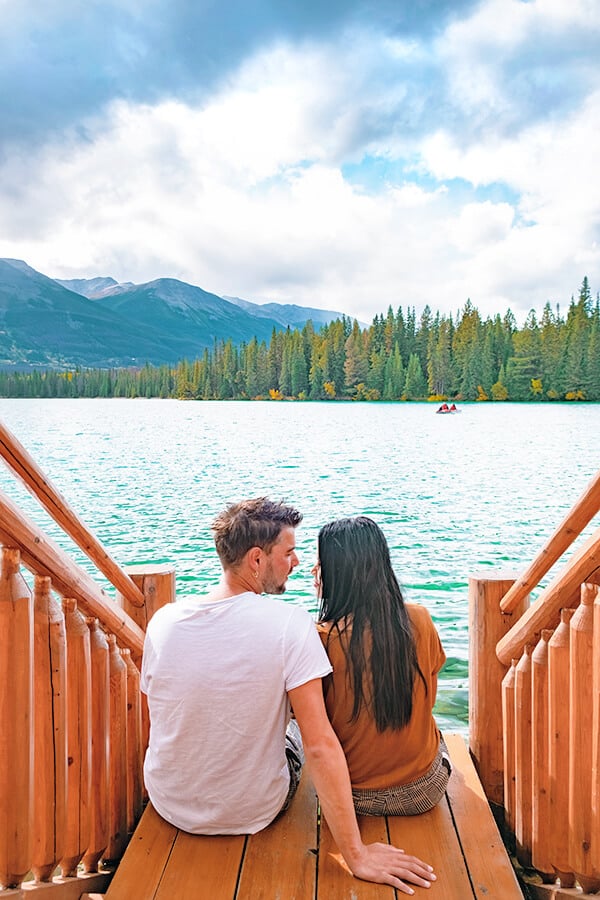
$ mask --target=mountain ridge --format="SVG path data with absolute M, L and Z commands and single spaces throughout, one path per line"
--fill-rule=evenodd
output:
M 237 298 L 223 297 L 174 278 L 159 278 L 142 284 L 120 283 L 110 276 L 99 276 L 88 279 L 54 279 L 34 269 L 21 259 L 0 258 L 0 368 L 31 367 L 63 368 L 72 365 L 103 367 L 139 366 L 147 362 L 154 364 L 173 364 L 184 358 L 196 358 L 216 342 L 230 339 L 236 344 L 255 338 L 268 341 L 274 329 L 302 327 L 310 318 L 319 327 L 343 314 L 286 304 L 257 304 Z

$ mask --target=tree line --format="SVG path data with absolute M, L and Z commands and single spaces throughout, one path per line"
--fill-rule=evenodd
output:
M 565 317 L 547 302 L 539 319 L 532 309 L 519 330 L 512 312 L 483 319 L 469 299 L 455 321 L 451 315 L 433 314 L 428 305 L 417 320 L 414 308 L 392 310 L 375 316 L 371 325 L 362 329 L 356 320 L 343 316 L 317 331 L 309 321 L 302 329 L 274 331 L 268 344 L 255 338 L 236 347 L 231 340 L 218 342 L 194 361 L 183 360 L 174 366 L 163 365 L 113 369 L 83 368 L 26 372 L 0 372 L 0 397 L 150 397 L 207 400 L 214 399 L 382 400 L 387 401 L 410 400 L 517 401 L 572 400 L 600 401 L 600 297 L 593 299 L 586 276 L 576 297 L 572 297 Z

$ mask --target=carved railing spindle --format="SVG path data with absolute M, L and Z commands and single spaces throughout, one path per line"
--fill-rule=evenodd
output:
M 91 748 L 92 780 L 90 798 L 90 832 L 89 843 L 82 861 L 85 872 L 97 872 L 99 861 L 107 848 L 109 837 L 109 754 L 110 698 L 109 645 L 96 617 L 87 617 L 86 622 L 90 632 L 92 696 L 91 705 L 91 721 L 92 725 Z
M 593 869 L 591 854 L 592 820 L 591 809 L 593 745 L 592 735 L 593 671 L 593 605 L 596 593 L 596 586 L 583 584 L 581 588 L 581 602 L 570 621 L 570 718 L 569 781 L 569 828 L 570 832 L 569 851 L 570 866 L 584 891 L 594 892 L 600 888 L 600 879 Z
M 34 804 L 32 870 L 37 881 L 45 882 L 49 880 L 63 854 L 63 843 L 65 832 L 67 804 L 67 720 L 66 633 L 64 616 L 60 603 L 52 596 L 50 578 L 45 576 L 36 576 L 34 582 L 34 732 L 35 742 L 34 765 Z
M 104 860 L 112 862 L 121 858 L 127 843 L 127 736 L 126 732 L 127 720 L 127 672 L 126 665 L 120 654 L 115 635 L 109 634 L 107 638 L 109 646 L 110 684 L 110 746 L 109 821 L 109 840 Z
M 502 682 L 503 739 L 504 785 L 504 797 L 505 823 L 510 833 L 514 835 L 515 829 L 515 694 L 516 667 L 519 660 L 513 659 L 511 665 Z
M 574 884 L 574 877 L 569 867 L 569 826 L 568 822 L 569 792 L 568 776 L 569 766 L 569 749 L 570 707 L 569 690 L 570 668 L 570 621 L 574 613 L 573 609 L 562 609 L 561 614 L 561 621 L 548 643 L 549 696 L 549 761 L 550 783 L 550 819 L 552 826 L 550 833 L 552 842 L 551 860 L 563 888 L 571 888 Z
M 33 765 L 33 731 L 31 726 L 33 707 L 33 604 L 31 592 L 20 573 L 20 555 L 17 549 L 3 547 L 1 555 L 0 584 L 0 714 L 2 725 L 0 729 L 0 817 L 4 830 L 0 844 L 0 887 L 18 887 L 31 866 L 31 828 L 33 809 L 32 781 Z
M 127 726 L 126 730 L 127 738 L 127 831 L 132 833 L 142 812 L 143 800 L 143 784 L 142 769 L 143 763 L 142 740 L 141 698 L 140 689 L 140 674 L 131 657 L 130 649 L 121 649 L 121 655 L 126 665 L 127 671 Z
M 533 652 L 531 660 L 532 670 L 532 862 L 545 883 L 554 883 L 555 875 L 551 860 L 551 828 L 549 800 L 549 755 L 548 670 L 548 644 L 553 632 L 545 628 Z
M 526 643 L 522 657 L 517 665 L 515 675 L 515 724 L 516 728 L 515 781 L 515 833 L 517 858 L 523 866 L 529 866 L 531 862 L 532 828 L 532 779 L 531 722 L 531 645 Z
M 67 696 L 68 718 L 68 793 L 66 830 L 60 867 L 63 876 L 74 876 L 77 866 L 86 851 L 89 841 L 89 815 L 91 776 L 91 660 L 89 630 L 84 617 L 77 608 L 77 601 L 68 597 L 63 602 L 67 639 Z

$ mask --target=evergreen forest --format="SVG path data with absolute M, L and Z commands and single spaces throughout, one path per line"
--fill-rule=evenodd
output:
M 600 297 L 593 299 L 586 277 L 576 298 L 572 298 L 565 316 L 547 302 L 539 319 L 532 309 L 520 329 L 512 312 L 483 319 L 469 300 L 456 318 L 433 313 L 427 305 L 417 321 L 414 308 L 388 309 L 387 314 L 376 315 L 369 327 L 361 328 L 357 321 L 344 316 L 317 330 L 309 322 L 300 330 L 273 331 L 269 343 L 254 338 L 236 347 L 231 340 L 221 341 L 194 360 L 184 360 L 175 366 L 145 366 L 135 369 L 73 369 L 24 372 L 0 371 L 0 397 L 150 397 L 207 400 L 214 399 L 265 399 L 397 401 L 401 400 L 522 401 L 577 400 L 600 401 Z

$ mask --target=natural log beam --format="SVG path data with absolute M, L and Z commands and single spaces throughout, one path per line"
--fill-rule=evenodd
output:
M 33 496 L 37 498 L 52 518 L 89 558 L 105 576 L 110 583 L 135 606 L 143 606 L 144 598 L 138 587 L 107 551 L 96 537 L 79 518 L 75 512 L 47 478 L 37 464 L 7 427 L 0 420 L 0 455 L 11 470 L 16 474 Z
M 106 631 L 116 635 L 121 646 L 130 648 L 134 659 L 140 658 L 143 650 L 144 634 L 139 627 L 76 563 L 37 526 L 28 520 L 13 502 L 0 491 L 0 545 L 20 549 L 22 562 L 33 574 L 50 576 L 54 589 L 64 597 L 72 597 L 77 600 L 79 608 L 87 615 L 97 617 Z
M 600 469 L 571 510 L 544 546 L 526 571 L 507 592 L 500 604 L 502 612 L 512 612 L 523 598 L 535 588 L 550 569 L 560 558 L 600 509 Z

